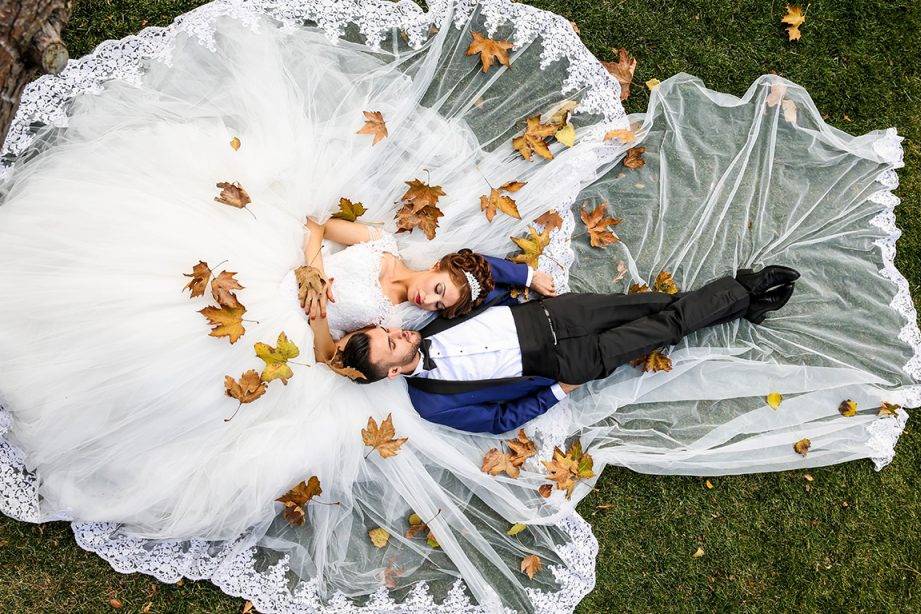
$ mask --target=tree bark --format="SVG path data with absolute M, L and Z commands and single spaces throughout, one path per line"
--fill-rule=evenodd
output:
M 61 33 L 70 16 L 74 0 L 0 0 L 0 144 L 4 141 L 19 104 L 22 92 L 26 85 L 42 72 L 56 74 L 63 70 L 68 60 L 68 52 L 61 39 Z

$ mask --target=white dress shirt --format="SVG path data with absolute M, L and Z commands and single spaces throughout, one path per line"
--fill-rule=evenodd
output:
M 489 307 L 478 315 L 446 330 L 428 337 L 431 342 L 428 354 L 437 367 L 428 371 L 424 369 L 421 353 L 419 363 L 410 376 L 455 381 L 470 381 L 522 376 L 522 357 L 515 324 L 510 308 L 506 306 Z M 551 389 L 558 400 L 562 400 L 566 395 L 558 384 L 554 384 Z

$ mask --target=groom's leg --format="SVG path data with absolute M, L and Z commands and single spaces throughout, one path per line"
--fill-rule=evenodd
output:
M 605 377 L 621 365 L 661 347 L 676 344 L 685 336 L 699 329 L 741 317 L 748 307 L 750 298 L 748 291 L 732 277 L 724 277 L 709 283 L 699 289 L 686 293 L 658 312 L 634 320 L 598 334 L 560 340 L 556 348 L 560 371 L 560 380 L 567 383 L 576 384 Z
M 542 300 L 551 315 L 557 338 L 579 337 L 599 333 L 660 311 L 686 295 L 687 292 L 672 294 L 656 292 L 630 294 L 570 293 Z

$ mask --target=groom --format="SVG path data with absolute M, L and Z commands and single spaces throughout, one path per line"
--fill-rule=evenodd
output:
M 466 431 L 505 433 L 544 413 L 580 384 L 605 377 L 621 365 L 661 347 L 674 344 L 691 332 L 742 317 L 759 324 L 768 312 L 781 308 L 789 299 L 799 273 L 788 267 L 771 265 L 758 272 L 747 269 L 713 281 L 696 290 L 674 294 L 654 292 L 631 294 L 566 294 L 511 306 L 491 306 L 469 317 L 452 320 L 438 319 L 420 331 L 372 327 L 349 334 L 341 342 L 343 363 L 360 371 L 368 378 L 363 383 L 401 376 L 407 377 L 411 401 L 422 418 Z

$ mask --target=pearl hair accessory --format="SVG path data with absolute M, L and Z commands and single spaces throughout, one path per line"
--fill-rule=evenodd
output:
M 479 283 L 475 277 L 467 270 L 462 271 L 465 276 L 470 287 L 471 297 L 471 301 L 476 301 L 479 296 L 481 292 L 481 287 Z

